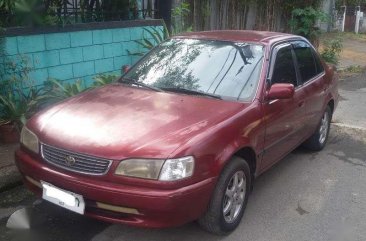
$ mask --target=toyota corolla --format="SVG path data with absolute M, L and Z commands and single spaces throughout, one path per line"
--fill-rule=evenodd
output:
M 160 44 L 134 65 L 115 83 L 88 91 L 53 106 L 37 114 L 27 122 L 21 133 L 21 147 L 16 152 L 16 162 L 27 186 L 45 200 L 80 214 L 107 221 L 145 227 L 171 227 L 197 220 L 204 229 L 217 234 L 225 234 L 235 229 L 241 221 L 254 180 L 295 148 L 302 145 L 314 151 L 323 149 L 327 141 L 332 115 L 338 103 L 337 76 L 335 68 L 324 63 L 310 43 L 302 37 L 279 33 L 247 31 L 214 31 L 193 33 L 176 36 Z

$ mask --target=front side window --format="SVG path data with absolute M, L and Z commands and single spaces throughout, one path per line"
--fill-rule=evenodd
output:
M 313 52 L 310 46 L 310 45 L 303 41 L 296 41 L 292 43 L 297 60 L 300 74 L 303 83 L 307 82 L 318 74 L 317 71 L 315 60 L 313 54 Z
M 158 88 L 168 91 L 174 91 L 174 89 L 183 89 L 201 92 L 218 96 L 222 98 L 241 100 L 251 100 L 255 94 L 259 80 L 263 59 L 263 46 L 254 44 L 225 42 L 221 41 L 189 39 L 171 39 L 159 45 L 134 66 L 124 77 L 130 79 Z
M 293 86 L 297 86 L 297 82 L 296 71 L 293 59 L 292 50 L 290 47 L 284 47 L 280 49 L 279 49 L 277 53 L 274 65 L 273 74 L 271 79 L 271 83 L 273 84 L 280 83 L 289 83 L 295 85 Z

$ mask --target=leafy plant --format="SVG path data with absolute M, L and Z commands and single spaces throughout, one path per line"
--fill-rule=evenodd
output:
M 290 26 L 293 32 L 306 38 L 310 41 L 316 46 L 318 46 L 318 39 L 321 33 L 320 29 L 316 25 L 317 21 L 324 22 L 329 21 L 329 16 L 320 10 L 316 9 L 312 7 L 307 7 L 305 8 L 297 8 L 292 11 L 292 18 L 289 23 Z
M 43 0 L 18 0 L 14 1 L 14 9 L 18 24 L 23 25 L 39 26 L 40 25 L 55 25 L 57 22 L 57 17 L 56 17 L 52 15 L 50 10 L 46 10 L 45 7 Z
M 364 71 L 365 69 L 366 68 L 359 65 L 352 65 L 348 67 L 343 70 L 342 71 L 342 72 L 347 73 L 360 73 Z
M 190 4 L 185 2 L 181 2 L 179 5 L 172 9 L 172 15 L 173 19 L 172 23 L 173 27 L 173 32 L 176 33 L 191 31 L 192 27 L 193 26 L 188 27 L 186 26 L 186 22 L 185 20 L 189 15 L 191 11 L 190 8 Z
M 10 123 L 14 125 L 19 131 L 24 124 L 25 124 L 26 120 L 34 114 L 38 109 L 39 101 L 43 98 L 41 94 L 39 89 L 33 88 L 27 91 L 17 92 L 21 95 L 14 94 L 16 93 L 9 92 L 0 96 L 0 124 L 6 124 Z
M 142 51 L 140 52 L 131 53 L 129 50 L 127 50 L 130 55 L 143 56 L 145 51 L 146 52 L 152 49 L 157 45 L 161 43 L 171 36 L 170 35 L 168 31 L 168 30 L 165 25 L 162 29 L 158 28 L 150 27 L 144 27 L 143 29 L 145 34 L 146 31 L 146 36 L 144 33 L 141 40 L 137 40 L 133 41 L 136 42 L 142 49 Z
M 41 90 L 37 88 L 29 77 L 29 74 L 32 69 L 28 65 L 27 59 L 21 56 L 19 61 L 11 62 L 6 62 L 6 69 L 10 72 L 3 76 L 4 80 L 0 84 L 0 124 L 4 124 L 7 123 L 12 124 L 19 130 L 25 122 L 25 120 L 37 111 L 39 102 L 42 98 Z
M 45 84 L 43 88 L 42 89 L 43 94 L 44 92 L 44 96 L 42 100 L 42 106 L 46 105 L 53 104 L 65 99 L 76 95 L 87 90 L 87 88 L 85 87 L 80 79 L 73 83 L 62 83 L 62 81 L 55 79 L 49 79 Z
M 320 54 L 324 61 L 337 65 L 339 62 L 339 57 L 343 47 L 342 40 L 337 38 L 335 39 L 329 40 L 324 42 L 324 46 Z
M 94 87 L 104 86 L 105 85 L 110 84 L 116 81 L 117 77 L 117 75 L 109 74 L 101 74 L 103 75 L 99 75 L 95 77 L 94 76 L 94 81 L 92 85 Z

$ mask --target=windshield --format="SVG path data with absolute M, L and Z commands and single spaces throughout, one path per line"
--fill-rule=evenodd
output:
M 236 43 L 220 41 L 188 39 L 172 39 L 164 42 L 155 48 L 133 67 L 124 77 L 161 89 L 171 91 L 175 89 L 185 89 L 219 96 L 223 98 L 242 100 L 248 100 L 252 99 L 257 88 L 262 64 L 263 54 L 263 46 L 259 45 L 244 43 Z

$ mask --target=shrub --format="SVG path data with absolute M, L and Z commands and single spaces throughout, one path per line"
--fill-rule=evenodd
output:
M 35 86 L 34 82 L 30 79 L 29 74 L 32 69 L 28 65 L 28 59 L 20 55 L 19 61 L 9 62 L 5 63 L 7 72 L 1 77 L 3 78 L 0 84 L 0 125 L 5 124 L 12 124 L 19 130 L 29 117 L 38 110 L 38 102 L 42 100 L 41 90 Z
M 117 80 L 118 76 L 113 74 L 103 74 L 99 75 L 98 74 L 95 78 L 94 76 L 94 81 L 92 85 L 92 87 L 97 87 L 102 86 L 113 83 L 114 82 Z
M 164 25 L 163 29 L 159 29 L 151 27 L 147 27 L 143 28 L 146 33 L 146 36 L 145 34 L 143 35 L 141 40 L 135 40 L 136 43 L 140 46 L 143 51 L 142 52 L 132 53 L 129 50 L 128 52 L 130 55 L 143 56 L 144 52 L 148 51 L 152 49 L 157 45 L 161 43 L 167 39 L 170 35 L 165 25 Z
M 45 84 L 43 88 L 42 87 L 43 96 L 41 106 L 45 106 L 56 103 L 67 98 L 74 96 L 88 89 L 83 85 L 83 83 L 81 79 L 80 79 L 73 83 L 63 83 L 62 81 L 55 79 L 49 79 Z
M 293 32 L 306 38 L 315 46 L 318 47 L 318 40 L 321 33 L 320 29 L 316 25 L 317 21 L 324 22 L 329 21 L 329 16 L 322 11 L 315 9 L 312 7 L 307 7 L 303 9 L 301 8 L 294 9 L 292 12 L 292 19 L 288 22 Z
M 343 47 L 342 40 L 340 39 L 331 39 L 333 40 L 323 42 L 324 46 L 324 47 L 320 54 L 324 61 L 325 61 L 328 63 L 335 64 L 336 66 L 339 62 L 339 57 Z

